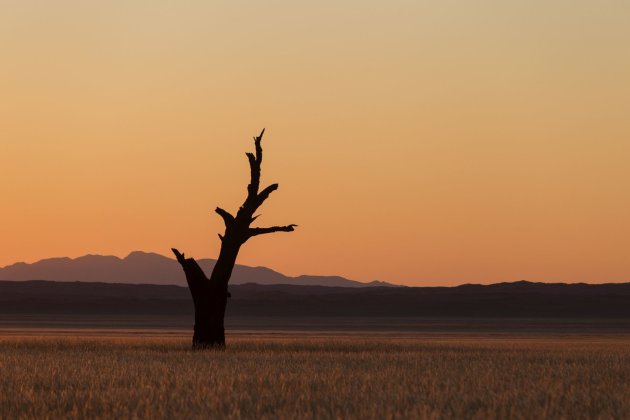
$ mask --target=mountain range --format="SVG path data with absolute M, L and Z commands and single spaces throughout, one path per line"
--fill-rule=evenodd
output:
M 0 280 L 24 281 L 29 280 L 71 281 L 137 284 L 174 285 L 186 286 L 186 281 L 179 263 L 175 260 L 158 254 L 135 251 L 123 259 L 115 256 L 87 255 L 76 258 L 56 258 L 44 259 L 31 264 L 20 262 L 0 268 Z M 255 283 L 263 285 L 284 284 L 310 286 L 349 287 L 353 288 L 396 285 L 380 281 L 365 283 L 347 279 L 339 276 L 318 276 L 304 275 L 296 277 L 287 276 L 265 267 L 253 267 L 236 264 L 230 283 L 234 285 L 249 283 Z M 197 259 L 198 263 L 206 273 L 210 274 L 216 262 L 214 259 Z
M 231 297 L 227 311 L 227 318 L 249 317 L 255 320 L 273 316 L 286 323 L 305 318 L 321 319 L 344 318 L 364 319 L 364 323 L 372 323 L 374 318 L 455 318 L 466 319 L 469 324 L 479 318 L 514 319 L 630 319 L 630 283 L 606 284 L 552 284 L 521 281 L 488 285 L 465 285 L 454 287 L 368 287 L 358 288 L 311 286 L 243 284 L 230 286 Z M 130 316 L 159 317 L 171 317 L 184 316 L 188 323 L 192 320 L 193 306 L 189 291 L 186 287 L 167 285 L 34 281 L 0 281 L 0 324 L 13 316 L 15 320 L 36 315 L 51 322 L 63 315 L 75 317 L 96 316 L 105 319 L 115 315 L 125 319 Z

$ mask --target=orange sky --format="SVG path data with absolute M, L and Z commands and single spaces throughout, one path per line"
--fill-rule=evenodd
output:
M 123 256 L 134 249 L 168 254 L 172 245 L 195 257 L 216 257 L 222 220 L 211 212 L 218 205 L 234 211 L 244 197 L 248 174 L 245 152 L 252 149 L 251 137 L 265 127 L 263 183 L 280 182 L 280 188 L 263 208 L 260 224 L 300 224 L 298 232 L 254 238 L 242 249 L 239 263 L 267 266 L 287 274 L 337 274 L 360 280 L 380 279 L 417 286 L 519 280 L 609 282 L 630 281 L 630 4 L 626 1 L 431 2 L 425 1 L 269 2 L 144 0 L 98 2 L 5 0 L 0 17 L 0 197 L 0 265 L 49 257 L 97 253 Z

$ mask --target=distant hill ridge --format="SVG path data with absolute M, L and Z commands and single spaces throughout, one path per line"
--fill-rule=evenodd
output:
M 466 319 L 470 329 L 477 318 L 562 319 L 630 319 L 630 283 L 604 284 L 555 284 L 521 282 L 488 285 L 465 285 L 454 287 L 339 287 L 243 284 L 230 286 L 231 298 L 228 307 L 228 317 L 251 317 L 256 320 L 265 317 L 278 317 L 289 323 L 298 318 L 320 319 L 334 317 L 364 318 L 368 324 L 371 318 L 403 318 L 407 317 L 454 318 Z M 0 324 L 10 315 L 50 315 L 42 318 L 52 322 L 61 314 L 79 317 L 84 315 L 121 316 L 134 315 L 152 317 L 187 316 L 190 322 L 193 311 L 192 300 L 186 287 L 167 285 L 34 281 L 0 281 Z M 625 331 L 629 331 L 630 324 L 626 324 Z
M 24 281 L 32 280 L 70 281 L 139 284 L 172 285 L 185 286 L 186 282 L 180 266 L 175 260 L 156 253 L 134 251 L 124 258 L 113 256 L 87 255 L 72 259 L 67 257 L 43 259 L 34 263 L 17 263 L 0 268 L 0 280 Z M 339 276 L 318 276 L 304 275 L 296 277 L 287 276 L 265 267 L 253 267 L 242 265 L 236 265 L 232 274 L 231 284 L 257 283 L 262 285 L 283 284 L 311 286 L 352 287 L 397 286 L 386 282 L 376 281 L 365 283 L 347 279 Z M 208 276 L 211 272 L 216 261 L 212 259 L 197 259 Z

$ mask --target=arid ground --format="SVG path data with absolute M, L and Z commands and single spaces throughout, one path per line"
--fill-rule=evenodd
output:
M 630 335 L 552 335 L 403 333 L 397 334 L 371 333 L 229 333 L 226 351 L 191 351 L 188 333 L 174 331 L 40 330 L 4 329 L 0 334 L 0 418 L 9 418 L 327 418 L 628 418 L 630 414 Z

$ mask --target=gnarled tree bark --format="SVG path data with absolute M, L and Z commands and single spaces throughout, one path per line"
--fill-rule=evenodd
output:
M 277 190 L 279 184 L 272 184 L 260 191 L 260 182 L 262 155 L 261 141 L 265 130 L 263 129 L 259 136 L 254 137 L 255 153 L 247 153 L 251 171 L 251 179 L 247 189 L 247 196 L 235 216 L 218 206 L 215 211 L 223 218 L 225 225 L 225 231 L 223 235 L 219 234 L 221 245 L 219 256 L 209 279 L 193 258 L 187 258 L 175 248 L 172 249 L 185 274 L 190 292 L 192 296 L 195 309 L 195 321 L 193 339 L 193 348 L 225 347 L 224 318 L 228 296 L 228 284 L 241 246 L 253 236 L 276 232 L 292 232 L 297 225 L 276 226 L 263 228 L 250 226 L 258 216 L 253 215 L 273 191 Z

